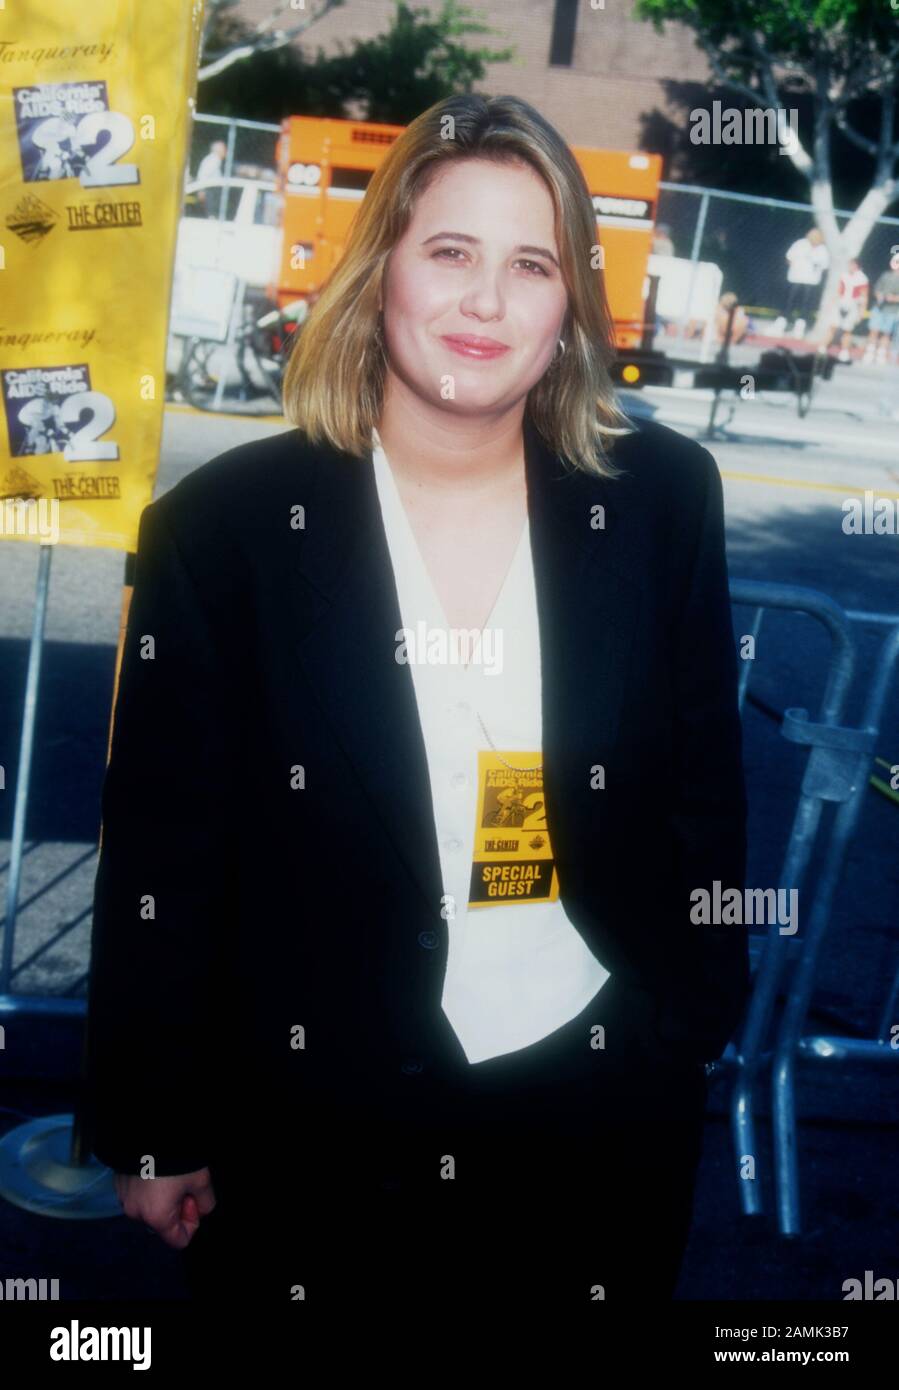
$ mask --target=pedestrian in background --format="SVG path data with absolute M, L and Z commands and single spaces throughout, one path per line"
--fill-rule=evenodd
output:
M 821 231 L 813 226 L 803 237 L 796 240 L 786 251 L 788 292 L 784 320 L 778 320 L 778 325 L 783 324 L 779 331 L 785 331 L 797 338 L 803 338 L 809 321 L 817 307 L 823 274 L 829 264 L 829 256 Z M 786 328 L 791 322 L 792 328 Z
M 651 247 L 651 254 L 655 255 L 674 256 L 675 252 L 674 244 L 670 234 L 670 227 L 666 224 L 660 223 L 655 226 Z
M 863 360 L 865 364 L 875 363 L 879 365 L 888 365 L 891 348 L 895 341 L 899 316 L 899 255 L 892 255 L 889 267 L 881 273 L 874 285 L 874 304 L 869 317 L 869 338 Z
M 715 314 L 715 329 L 717 340 L 723 346 L 726 340 L 729 345 L 734 345 L 742 341 L 749 329 L 749 319 L 744 309 L 739 305 L 737 295 L 730 290 L 720 297 Z
M 222 139 L 216 139 L 211 144 L 209 150 L 200 162 L 196 176 L 197 183 L 211 182 L 222 177 L 224 163 L 227 153 L 227 143 Z M 202 187 L 197 190 L 198 203 L 206 216 L 211 215 L 206 190 Z
M 868 306 L 869 280 L 857 259 L 853 258 L 849 262 L 839 281 L 836 309 L 836 321 L 830 346 L 839 345 L 838 361 L 846 363 L 851 361 L 849 346 L 854 331 L 865 316 Z

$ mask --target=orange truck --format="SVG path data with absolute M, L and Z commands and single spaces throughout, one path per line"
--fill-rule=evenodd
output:
M 344 250 L 352 220 L 372 175 L 403 126 L 292 115 L 283 121 L 277 148 L 277 187 L 283 198 L 283 231 L 278 278 L 268 289 L 269 296 L 280 307 L 322 287 Z M 593 200 L 619 354 L 618 373 L 623 381 L 638 385 L 642 374 L 639 360 L 646 330 L 648 285 L 647 266 L 651 248 L 662 161 L 659 155 L 598 149 L 574 148 Z

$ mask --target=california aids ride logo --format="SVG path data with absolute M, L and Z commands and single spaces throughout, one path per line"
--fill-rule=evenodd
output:
M 137 164 L 116 162 L 135 144 L 134 125 L 127 115 L 109 109 L 106 81 L 84 81 L 65 83 L 43 83 L 13 88 L 18 143 L 24 182 L 78 178 L 82 187 L 103 187 L 140 183 L 140 176 Z
M 61 453 L 67 460 L 86 462 L 119 458 L 119 447 L 114 441 L 99 439 L 115 422 L 115 408 L 109 396 L 91 389 L 89 365 L 83 363 L 46 367 L 37 366 L 3 370 L 0 375 L 11 457 L 55 453 Z

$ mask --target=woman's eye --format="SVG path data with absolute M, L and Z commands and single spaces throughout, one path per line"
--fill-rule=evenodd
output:
M 524 259 L 516 263 L 525 267 L 529 275 L 535 274 L 546 277 L 548 273 L 544 266 L 534 260 Z M 459 263 L 457 257 L 464 257 L 464 253 L 459 248 L 453 247 L 440 248 L 435 252 L 433 258 L 444 257 L 450 257 L 452 262 Z

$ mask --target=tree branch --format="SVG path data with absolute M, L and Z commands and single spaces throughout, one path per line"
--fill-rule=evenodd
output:
M 198 82 L 210 79 L 234 64 L 260 52 L 268 52 L 288 45 L 294 38 L 303 33 L 319 21 L 332 9 L 342 4 L 344 0 L 323 0 L 320 9 L 300 23 L 287 30 L 277 30 L 266 38 L 265 32 L 275 20 L 289 5 L 283 4 L 277 12 L 256 26 L 250 39 L 230 49 L 199 69 L 197 75 Z
M 710 41 L 700 34 L 698 38 L 716 78 L 721 86 L 740 92 L 756 104 L 762 106 L 766 104 L 762 93 L 741 82 L 736 81 L 724 68 L 721 63 L 720 52 Z
M 878 143 L 863 135 L 850 126 L 844 112 L 838 108 L 835 117 L 835 123 L 844 135 L 855 145 L 873 157 L 877 155 L 880 147 Z
M 885 181 L 891 177 L 894 171 L 893 167 L 899 151 L 899 141 L 892 142 L 896 100 L 895 90 L 891 89 L 884 92 L 881 98 L 881 125 L 880 140 L 875 178 L 879 182 Z
M 776 84 L 774 80 L 771 57 L 755 30 L 750 36 L 753 49 L 756 55 L 757 71 L 769 105 L 776 108 L 779 100 Z

